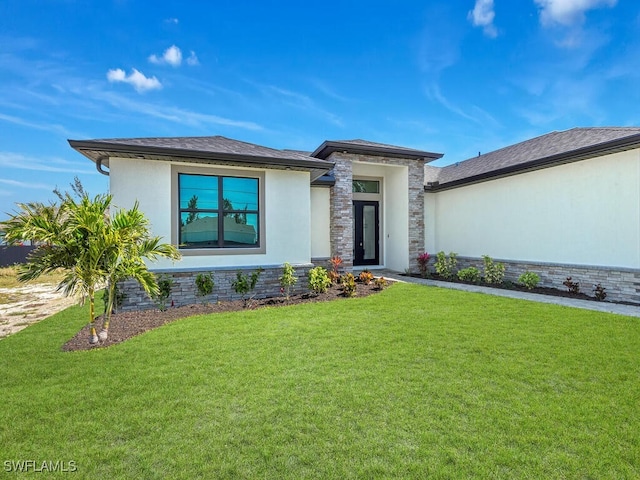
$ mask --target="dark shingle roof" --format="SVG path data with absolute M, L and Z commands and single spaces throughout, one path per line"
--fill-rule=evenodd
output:
M 594 128 L 576 128 L 564 131 L 550 133 L 476 157 L 438 169 L 431 167 L 425 170 L 425 183 L 428 189 L 443 189 L 542 168 L 640 147 L 640 127 L 596 127 Z
M 391 157 L 394 158 L 405 158 L 423 160 L 434 160 L 442 157 L 442 154 L 424 151 L 358 139 L 353 140 L 326 141 L 311 154 L 313 157 L 325 159 L 329 157 L 332 153 L 345 151 L 349 153 Z
M 300 152 L 273 149 L 220 136 L 210 136 L 208 137 L 164 137 L 104 139 L 80 141 L 76 140 L 69 140 L 70 145 L 75 149 L 95 162 L 108 165 L 108 157 L 141 158 L 155 160 L 196 161 L 207 163 L 222 163 L 238 165 L 258 165 L 276 168 L 300 168 L 312 171 L 312 179 L 329 171 L 333 166 L 332 162 L 314 158 Z
M 302 159 L 310 160 L 309 156 L 292 150 L 279 150 L 228 138 L 221 136 L 207 136 L 205 137 L 160 137 L 138 138 L 125 138 L 90 140 L 95 143 L 114 145 L 121 145 L 161 149 L 179 150 L 204 153 L 222 153 L 260 158 L 279 158 Z

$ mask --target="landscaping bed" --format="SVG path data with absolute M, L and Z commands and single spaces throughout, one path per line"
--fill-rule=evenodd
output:
M 135 311 L 112 314 L 110 323 L 108 339 L 96 344 L 90 344 L 88 340 L 90 335 L 90 326 L 86 325 L 76 335 L 63 345 L 62 350 L 66 351 L 87 350 L 104 347 L 123 342 L 132 337 L 176 320 L 196 315 L 257 309 L 257 308 L 286 306 L 304 303 L 322 302 L 345 298 L 341 285 L 333 284 L 325 293 L 317 294 L 309 293 L 293 295 L 287 300 L 284 296 L 250 300 L 246 303 L 241 300 L 194 304 L 178 307 L 170 307 L 164 310 L 155 309 Z M 358 282 L 355 296 L 364 297 L 380 291 L 373 283 L 365 284 Z M 96 319 L 96 327 L 98 331 L 103 327 L 104 315 Z
M 507 280 L 501 283 L 471 282 L 461 280 L 456 277 L 446 278 L 436 273 L 431 273 L 426 277 L 421 276 L 420 274 L 414 273 L 409 274 L 405 273 L 400 275 L 416 278 L 424 278 L 430 280 L 460 284 L 479 286 L 508 290 L 539 294 L 551 296 L 593 301 L 639 306 L 640 304 L 632 302 L 607 300 L 600 300 L 583 292 L 573 293 L 566 290 L 549 287 L 536 286 L 530 289 L 524 286 Z

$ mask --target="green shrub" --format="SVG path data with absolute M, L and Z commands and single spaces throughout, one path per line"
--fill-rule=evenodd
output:
M 531 290 L 538 285 L 540 281 L 540 276 L 533 272 L 527 271 L 520 275 L 517 282 L 523 285 L 528 289 Z
M 308 286 L 314 293 L 318 294 L 326 292 L 332 282 L 326 269 L 318 265 L 317 267 L 310 269 L 308 273 Z
M 236 293 L 240 294 L 245 308 L 247 307 L 249 301 L 253 296 L 250 297 L 249 294 L 254 290 L 257 283 L 259 277 L 263 270 L 262 268 L 258 268 L 258 270 L 252 272 L 250 278 L 248 275 L 238 271 L 236 276 L 236 280 L 231 283 L 232 287 Z
M 500 284 L 503 282 L 505 273 L 505 265 L 502 263 L 495 263 L 491 257 L 487 255 L 482 256 L 484 263 L 484 279 L 486 283 L 493 284 Z
M 294 268 L 287 262 L 285 262 L 283 268 L 283 275 L 279 279 L 281 287 L 287 301 L 290 299 L 290 293 L 291 289 L 297 281 Z
M 159 310 L 164 311 L 167 309 L 167 304 L 169 299 L 171 295 L 172 288 L 174 283 L 171 277 L 167 275 L 162 274 L 157 277 L 158 293 L 152 297 L 157 306 Z
M 465 268 L 458 271 L 457 274 L 458 279 L 462 281 L 475 283 L 479 283 L 481 278 L 479 269 L 473 266 L 471 267 Z
M 437 274 L 445 279 L 449 279 L 453 278 L 454 272 L 457 266 L 457 253 L 453 252 L 449 253 L 448 258 L 444 251 L 439 251 L 436 255 L 435 269 Z
M 213 275 L 209 272 L 210 273 L 199 273 L 196 277 L 195 282 L 197 290 L 197 295 L 203 297 L 203 303 L 206 303 L 206 296 L 210 295 L 213 291 L 214 285 Z
M 352 297 L 356 295 L 357 291 L 357 287 L 353 273 L 345 273 L 341 278 L 342 289 L 345 296 L 348 297 Z

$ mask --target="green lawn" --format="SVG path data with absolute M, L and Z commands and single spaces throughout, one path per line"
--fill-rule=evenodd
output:
M 76 306 L 0 341 L 0 468 L 21 460 L 76 462 L 75 478 L 337 478 L 598 478 L 640 478 L 640 326 L 639 319 L 436 288 L 399 284 L 368 298 L 196 317 L 179 321 L 108 349 L 65 353 L 59 347 L 85 323 L 86 311 Z

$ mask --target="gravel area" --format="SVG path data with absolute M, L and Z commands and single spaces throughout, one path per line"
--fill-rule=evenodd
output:
M 60 292 L 56 290 L 56 285 L 44 284 L 34 284 L 11 288 L 0 288 L 0 339 L 17 332 L 36 322 L 56 313 L 76 303 L 77 299 L 70 297 L 66 297 Z

